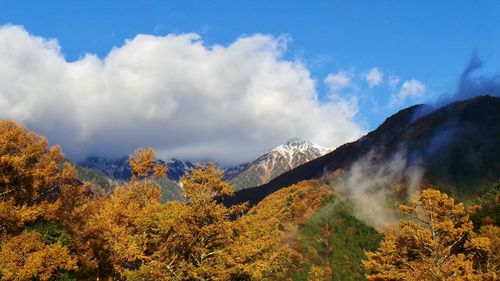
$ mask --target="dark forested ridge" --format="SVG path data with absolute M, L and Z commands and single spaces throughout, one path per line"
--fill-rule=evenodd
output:
M 226 204 L 234 204 L 247 201 L 252 205 L 256 204 L 272 192 L 300 181 L 319 177 L 328 172 L 347 168 L 371 151 L 376 151 L 381 162 L 389 158 L 397 151 L 402 151 L 408 159 L 409 165 L 421 165 L 425 170 L 425 175 L 429 182 L 443 186 L 449 191 L 459 196 L 466 196 L 482 190 L 500 178 L 500 97 L 480 96 L 472 99 L 453 103 L 433 111 L 428 106 L 422 105 L 413 106 L 400 111 L 389 118 L 375 130 L 354 142 L 345 144 L 336 149 L 332 152 L 298 167 L 261 186 L 239 191 L 231 198 L 224 198 Z

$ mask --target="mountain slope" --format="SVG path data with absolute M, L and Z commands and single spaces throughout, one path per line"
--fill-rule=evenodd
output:
M 403 153 L 407 161 L 407 166 L 418 165 L 424 169 L 425 179 L 430 183 L 442 187 L 456 196 L 463 197 L 480 193 L 500 178 L 500 98 L 488 96 L 480 96 L 472 99 L 453 103 L 421 116 L 431 110 L 425 105 L 416 105 L 403 110 L 390 117 L 378 128 L 355 142 L 344 144 L 332 152 L 298 167 L 279 176 L 270 182 L 258 187 L 239 191 L 232 197 L 223 199 L 227 205 L 249 201 L 250 205 L 254 205 L 273 192 L 279 189 L 296 183 L 303 180 L 321 177 L 325 173 L 332 172 L 338 169 L 347 169 L 371 152 L 376 151 L 379 163 L 386 162 L 396 153 Z
M 79 164 L 80 168 L 79 169 L 80 173 L 84 175 L 89 173 L 89 171 L 94 171 L 114 182 L 129 181 L 132 175 L 131 170 L 128 164 L 128 158 L 124 157 L 116 159 L 108 159 L 100 157 L 90 157 Z M 173 159 L 167 162 L 161 161 L 167 165 L 167 177 L 153 179 L 161 186 L 163 199 L 164 201 L 173 200 L 182 200 L 182 191 L 178 183 L 179 180 L 186 172 L 194 167 L 193 163 L 181 161 L 176 159 Z
M 361 264 L 361 260 L 365 258 L 364 252 L 377 250 L 382 235 L 374 229 L 356 218 L 351 207 L 336 196 L 332 196 L 329 200 L 322 205 L 304 225 L 301 225 L 297 234 L 297 239 L 300 243 L 300 251 L 307 261 L 300 269 L 294 272 L 292 280 L 311 280 L 309 274 L 312 266 L 319 266 L 330 269 L 332 280 L 343 280 L 347 281 L 364 280 L 364 271 Z
M 256 222 L 267 224 L 278 224 L 281 232 L 281 236 L 284 242 L 300 255 L 297 266 L 289 266 L 287 280 L 319 280 L 312 278 L 310 272 L 313 267 L 325 270 L 326 276 L 320 280 L 364 280 L 361 260 L 364 256 L 364 251 L 376 249 L 381 236 L 376 230 L 354 217 L 352 207 L 341 201 L 339 197 L 333 195 L 334 188 L 317 180 L 309 180 L 282 189 L 270 195 L 249 210 L 246 218 Z
M 128 164 L 128 157 L 123 157 L 115 159 L 110 159 L 99 157 L 89 157 L 79 164 L 80 166 L 98 171 L 103 175 L 113 180 L 129 180 L 132 175 L 131 170 Z M 193 168 L 195 166 L 190 162 L 181 161 L 176 159 L 171 160 L 167 162 L 159 161 L 167 165 L 167 175 L 170 180 L 177 182 L 185 173 L 187 171 Z
M 294 139 L 271 150 L 250 163 L 244 164 L 231 169 L 226 170 L 225 174 L 227 179 L 239 190 L 260 185 L 266 183 L 287 171 L 314 159 L 326 154 L 329 150 L 323 147 L 314 144 L 310 142 L 298 139 Z

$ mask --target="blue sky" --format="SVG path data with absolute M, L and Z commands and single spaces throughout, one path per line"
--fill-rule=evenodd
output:
M 103 60 L 114 47 L 122 47 L 126 39 L 132 39 L 139 33 L 163 36 L 169 34 L 198 33 L 206 46 L 217 44 L 228 46 L 243 36 L 250 36 L 254 34 L 268 34 L 276 38 L 287 38 L 287 49 L 282 58 L 289 61 L 298 60 L 306 67 L 315 83 L 320 100 L 329 100 L 333 96 L 356 101 L 357 109 L 355 120 L 366 130 L 372 130 L 391 114 L 414 103 L 430 101 L 439 95 L 452 92 L 459 75 L 475 51 L 486 63 L 480 72 L 490 75 L 500 72 L 500 1 L 188 1 L 15 1 L 5 0 L 0 2 L 0 24 L 22 25 L 30 35 L 56 39 L 67 62 L 78 61 L 87 53 L 95 54 Z M 372 70 L 381 75 L 370 83 L 366 76 Z M 403 90 L 406 81 L 409 95 L 399 95 Z M 325 82 L 329 76 L 335 85 Z
M 377 67 L 387 75 L 396 75 L 404 79 L 416 79 L 425 83 L 433 96 L 451 87 L 474 51 L 486 62 L 485 72 L 498 72 L 500 68 L 500 1 L 237 1 L 26 1 L 5 1 L 0 2 L 0 24 L 10 23 L 24 25 L 29 32 L 39 36 L 57 38 L 67 59 L 74 60 L 86 53 L 94 53 L 104 57 L 113 46 L 121 46 L 126 38 L 132 38 L 139 33 L 165 35 L 169 33 L 195 32 L 202 35 L 203 40 L 209 44 L 228 44 L 244 34 L 264 33 L 278 36 L 286 33 L 292 39 L 286 56 L 303 60 L 307 65 L 316 79 L 323 80 L 328 73 L 343 70 L 361 72 L 372 67 Z M 367 103 L 360 117 L 364 118 L 369 129 L 377 125 L 388 114 L 370 114 L 372 104 Z M 389 89 L 372 89 L 375 100 L 387 103 Z M 321 95 L 325 90 L 320 82 L 318 86 Z

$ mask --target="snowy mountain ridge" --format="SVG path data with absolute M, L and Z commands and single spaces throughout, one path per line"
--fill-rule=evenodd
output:
M 291 140 L 270 150 L 253 161 L 229 168 L 224 171 L 225 179 L 229 180 L 237 190 L 264 184 L 283 173 L 307 162 L 317 158 L 331 151 L 331 150 L 301 139 L 291 139 Z M 128 162 L 128 157 L 123 157 L 114 159 L 110 159 L 101 157 L 89 157 L 78 165 L 93 169 L 108 178 L 114 180 L 129 180 L 132 175 Z M 168 179 L 177 185 L 180 178 L 188 171 L 197 165 L 187 161 L 183 161 L 176 159 L 172 159 L 167 161 L 157 160 L 167 165 Z
M 293 166 L 295 161 L 297 161 L 297 157 L 301 157 L 307 155 L 316 158 L 321 156 L 333 150 L 315 144 L 311 142 L 295 138 L 271 150 L 267 153 L 260 157 L 255 161 L 260 162 L 265 162 L 267 157 L 274 155 L 278 155 L 287 159 L 290 166 Z
M 257 186 L 266 183 L 285 172 L 328 153 L 332 150 L 297 138 L 289 141 L 272 149 L 255 160 L 249 163 L 239 166 L 240 172 L 231 171 L 230 175 L 226 172 L 226 176 L 237 189 L 244 189 L 250 187 Z

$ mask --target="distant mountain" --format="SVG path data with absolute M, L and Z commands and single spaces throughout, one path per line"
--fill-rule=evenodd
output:
M 128 163 L 128 157 L 123 157 L 116 159 L 109 159 L 101 157 L 90 157 L 78 164 L 79 168 L 79 174 L 81 174 L 83 179 L 87 179 L 92 174 L 92 170 L 116 183 L 130 180 L 132 173 Z M 160 160 L 159 161 L 167 165 L 167 177 L 153 179 L 162 187 L 163 200 L 182 200 L 182 190 L 178 183 L 179 179 L 189 170 L 196 166 L 190 162 L 173 159 L 167 162 Z M 96 178 L 94 174 L 92 179 Z
M 253 161 L 229 168 L 224 171 L 225 178 L 230 181 L 237 190 L 258 186 L 268 182 L 287 171 L 323 155 L 330 151 L 330 150 L 310 142 L 298 139 L 292 139 L 286 143 L 275 148 L 262 155 Z M 132 175 L 128 162 L 128 157 L 122 157 L 114 159 L 110 159 L 102 157 L 90 157 L 79 163 L 80 167 L 96 171 L 107 178 L 116 181 L 125 181 L 130 179 Z M 177 185 L 178 181 L 186 172 L 195 167 L 192 162 L 173 159 L 166 162 L 161 161 L 167 165 L 167 173 L 168 177 L 167 181 L 169 186 Z
M 79 163 L 80 166 L 98 171 L 103 175 L 113 180 L 129 180 L 132 175 L 130 168 L 128 164 L 128 157 L 123 157 L 115 159 L 111 159 L 100 157 L 90 157 Z M 167 165 L 167 175 L 169 179 L 177 183 L 179 180 L 188 170 L 192 169 L 195 165 L 190 162 L 173 159 L 166 162 L 159 160 L 159 161 Z
M 404 109 L 390 117 L 375 130 L 354 142 L 345 144 L 325 155 L 302 165 L 279 176 L 264 185 L 239 191 L 231 198 L 223 198 L 227 205 L 249 201 L 252 206 L 275 191 L 307 179 L 319 178 L 338 169 L 348 169 L 355 163 L 375 151 L 377 156 L 374 165 L 386 163 L 397 153 L 402 154 L 406 160 L 405 164 L 408 168 L 417 165 L 423 169 L 425 181 L 459 198 L 467 198 L 483 192 L 500 180 L 500 97 L 479 96 L 473 99 L 452 103 L 436 110 L 424 105 L 417 105 Z
M 293 139 L 288 142 L 273 149 L 249 163 L 243 164 L 225 171 L 225 176 L 233 185 L 238 190 L 244 189 L 261 185 L 268 182 L 287 171 L 323 155 L 331 150 L 309 142 L 299 139 Z
M 104 176 L 112 180 L 129 180 L 132 175 L 130 168 L 128 164 L 128 157 L 123 157 L 115 159 L 111 159 L 100 157 L 89 157 L 83 161 L 78 163 L 79 166 L 97 171 Z
M 188 171 L 194 168 L 195 166 L 196 165 L 188 161 L 183 161 L 175 159 L 173 159 L 167 162 L 166 162 L 168 170 L 167 171 L 168 178 L 176 182 L 178 182 L 183 175 Z
M 77 173 L 76 178 L 81 181 L 83 182 L 87 182 L 104 189 L 104 190 L 108 191 L 113 189 L 116 182 L 115 182 L 98 171 L 91 168 L 87 168 L 71 162 L 70 163 L 74 165 L 77 170 Z

